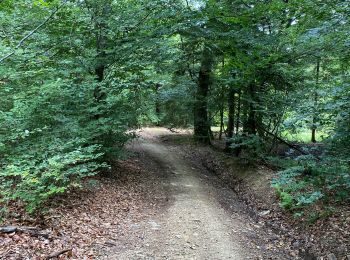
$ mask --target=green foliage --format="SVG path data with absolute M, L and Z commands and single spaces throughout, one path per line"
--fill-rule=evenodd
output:
M 335 121 L 333 134 L 328 138 L 329 153 L 333 155 L 342 159 L 345 163 L 350 161 L 350 148 L 348 144 L 350 143 L 350 87 L 350 83 L 346 82 L 342 86 L 336 87 L 332 89 L 332 97 L 331 101 L 327 105 L 327 111 L 331 114 Z
M 30 162 L 27 158 L 18 158 L 15 164 L 8 164 L 1 172 L 0 177 L 2 181 L 1 190 L 2 201 L 6 203 L 17 200 L 24 202 L 29 213 L 31 213 L 39 207 L 50 198 L 55 195 L 64 192 L 70 188 L 79 187 L 81 179 L 94 174 L 101 167 L 106 165 L 93 162 L 103 154 L 96 153 L 97 147 L 77 148 L 73 151 L 64 153 L 62 150 L 61 154 L 57 153 L 51 157 L 39 158 L 31 155 L 32 159 Z
M 230 149 L 237 152 L 240 151 L 246 152 L 248 156 L 247 157 L 248 159 L 254 157 L 255 160 L 257 155 L 263 155 L 264 145 L 260 137 L 256 135 L 250 135 L 246 134 L 248 135 L 235 135 L 234 137 L 227 140 L 230 144 Z
M 121 147 L 129 139 L 125 133 L 126 129 L 122 124 L 127 118 L 120 117 L 124 114 L 114 114 L 108 115 L 107 110 L 109 106 L 122 109 L 123 103 L 107 99 L 106 103 L 102 105 L 95 103 L 92 97 L 93 83 L 81 85 L 68 85 L 67 82 L 57 81 L 41 85 L 40 93 L 33 94 L 31 99 L 17 99 L 14 103 L 12 109 L 2 113 L 0 142 L 2 143 L 2 167 L 0 177 L 2 181 L 1 197 L 4 202 L 19 200 L 25 203 L 29 212 L 36 210 L 48 199 L 73 187 L 78 187 L 83 178 L 94 174 L 102 167 L 108 167 L 103 161 L 119 154 Z M 94 111 L 103 111 L 103 115 L 96 120 Z
M 192 100 L 190 95 L 188 94 L 191 89 L 192 85 L 184 82 L 178 79 L 174 83 L 174 85 L 167 89 L 163 89 L 160 94 L 160 100 L 162 103 L 161 111 L 163 111 L 162 116 L 160 121 L 162 125 L 170 126 L 190 127 L 193 123 L 193 118 L 192 113 L 188 113 L 193 111 L 193 107 Z
M 295 166 L 291 166 L 284 170 L 279 172 L 279 177 L 272 181 L 272 186 L 274 187 L 281 202 L 281 206 L 285 209 L 294 211 L 306 208 L 313 204 L 318 204 L 324 207 L 336 201 L 341 202 L 345 202 L 349 200 L 350 194 L 350 173 L 348 165 L 330 160 L 319 162 L 309 156 L 299 156 L 295 162 Z
M 108 1 L 88 1 L 78 4 L 68 1 L 34 1 L 2 1 L 0 12 L 1 35 L 0 48 L 0 175 L 1 188 L 0 198 L 3 205 L 18 201 L 25 205 L 28 211 L 32 213 L 41 209 L 47 200 L 72 188 L 80 187 L 82 179 L 97 173 L 103 168 L 108 167 L 108 162 L 124 156 L 123 145 L 134 136 L 131 130 L 140 123 L 151 105 L 139 106 L 149 99 L 151 77 L 149 71 L 155 63 L 150 54 L 156 50 L 150 36 L 148 44 L 138 41 L 137 37 L 145 37 L 151 28 L 152 23 L 143 23 L 130 33 L 124 36 L 123 43 L 115 46 L 115 42 L 121 40 L 124 28 L 133 27 L 149 13 L 150 8 L 161 8 L 158 4 L 152 7 L 151 0 L 131 7 L 128 0 L 115 3 Z M 97 80 L 97 70 L 103 65 L 103 78 Z M 41 23 L 42 27 L 32 30 Z

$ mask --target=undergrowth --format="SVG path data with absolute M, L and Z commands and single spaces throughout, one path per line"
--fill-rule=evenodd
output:
M 280 206 L 284 209 L 292 213 L 296 217 L 301 217 L 312 223 L 320 218 L 327 217 L 335 211 L 332 205 L 350 202 L 350 180 L 349 167 L 346 161 L 337 160 L 336 158 L 330 159 L 317 160 L 312 155 L 306 156 L 302 155 L 293 160 L 285 159 L 274 160 L 274 165 L 278 161 L 277 165 L 282 166 L 282 170 L 278 172 L 278 177 L 272 181 L 272 186 L 275 190 L 280 202 Z

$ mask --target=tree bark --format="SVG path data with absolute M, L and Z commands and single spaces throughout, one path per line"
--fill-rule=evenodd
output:
M 231 87 L 229 91 L 228 100 L 228 117 L 227 132 L 227 136 L 228 138 L 232 138 L 234 134 L 234 130 L 235 106 L 235 90 Z
M 255 103 L 256 99 L 255 94 L 255 89 L 254 85 L 250 85 L 248 89 L 249 93 L 249 99 L 250 97 L 249 103 L 248 114 L 246 124 L 245 122 L 244 132 L 251 135 L 256 135 L 257 131 L 257 123 L 255 107 Z
M 224 86 L 221 87 L 220 100 L 220 127 L 219 136 L 219 140 L 222 140 L 222 135 L 224 131 L 224 118 L 225 98 L 225 91 Z M 222 69 L 224 70 L 225 64 L 225 58 L 223 55 L 222 65 Z
M 96 48 L 96 53 L 95 72 L 97 82 L 103 82 L 105 75 L 104 76 L 107 63 L 106 59 L 107 37 L 107 25 L 105 21 L 108 17 L 111 7 L 108 1 L 102 5 L 104 6 L 96 6 L 95 12 L 94 17 L 95 15 L 95 26 Z M 94 96 L 97 101 L 103 100 L 106 94 L 101 90 L 101 86 L 97 86 L 94 92 Z
M 316 133 L 317 125 L 316 127 L 317 121 L 317 109 L 318 99 L 317 88 L 319 84 L 320 63 L 320 59 L 317 60 L 316 69 L 316 88 L 314 92 L 314 108 L 312 121 L 311 136 L 311 142 L 316 143 Z
M 242 94 L 238 93 L 238 100 L 237 109 L 236 124 L 236 134 L 238 134 L 239 130 L 240 121 L 240 117 L 241 103 L 241 95 Z
M 194 108 L 194 139 L 202 143 L 210 144 L 210 136 L 208 116 L 208 95 L 210 83 L 210 77 L 213 61 L 212 55 L 209 50 L 208 46 L 204 46 L 202 57 L 201 65 L 198 78 L 197 91 L 196 89 Z
M 222 136 L 224 129 L 224 107 L 221 103 L 220 112 L 220 127 L 219 136 L 219 140 L 222 140 Z
M 160 106 L 161 108 L 159 93 L 159 89 L 161 88 L 161 84 L 157 83 L 159 84 L 156 84 L 155 89 L 155 96 L 156 94 L 155 101 L 155 110 L 157 118 L 157 124 L 155 125 L 160 126 L 161 109 Z

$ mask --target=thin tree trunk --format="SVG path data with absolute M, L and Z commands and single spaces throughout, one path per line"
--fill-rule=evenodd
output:
M 239 130 L 240 118 L 241 102 L 241 95 L 242 94 L 238 93 L 238 100 L 237 109 L 236 124 L 236 134 L 238 134 Z
M 104 65 L 105 59 L 104 43 L 103 36 L 99 34 L 98 33 L 96 41 L 97 40 L 96 46 L 97 50 L 96 62 L 95 71 L 96 79 L 98 82 L 102 82 L 104 80 L 105 64 Z M 99 101 L 103 99 L 104 94 L 101 90 L 101 86 L 99 85 L 95 88 L 94 92 L 94 96 L 97 101 Z
M 235 112 L 235 90 L 231 87 L 229 91 L 228 100 L 228 117 L 227 132 L 227 136 L 228 138 L 232 138 L 234 134 L 234 122 Z
M 225 91 L 224 86 L 221 87 L 220 102 L 221 100 L 220 107 L 220 125 L 219 140 L 222 140 L 222 136 L 224 129 L 224 105 Z M 222 65 L 222 69 L 224 70 L 225 64 L 225 58 L 223 55 Z
M 161 86 L 160 84 L 156 84 L 155 89 L 156 100 L 155 101 L 155 110 L 157 118 L 157 124 L 155 125 L 159 126 L 160 124 L 161 110 L 160 105 L 159 90 Z
M 95 13 L 96 18 L 95 23 L 96 50 L 97 56 L 96 54 L 95 71 L 96 79 L 98 82 L 102 82 L 105 76 L 106 62 L 107 35 L 107 25 L 105 21 L 108 17 L 110 10 L 110 3 L 107 2 L 103 4 L 101 11 L 97 5 Z M 94 96 L 97 101 L 105 100 L 106 93 L 103 92 L 99 84 L 94 91 Z
M 93 7 L 94 13 L 93 13 L 95 37 L 96 43 L 95 71 L 96 81 L 99 83 L 103 82 L 105 75 L 105 70 L 107 65 L 106 62 L 106 56 L 107 40 L 106 35 L 107 25 L 105 22 L 109 13 L 110 9 L 110 5 L 108 3 L 104 3 L 102 7 L 98 4 Z M 101 84 L 97 84 L 93 92 L 93 95 L 97 103 L 98 102 L 103 102 L 106 98 L 106 92 L 102 91 Z M 103 117 L 103 112 L 98 112 L 93 116 L 97 120 Z
M 316 133 L 317 125 L 316 127 L 317 119 L 317 109 L 318 99 L 317 88 L 319 84 L 320 63 L 320 59 L 317 60 L 316 69 L 316 88 L 314 92 L 314 109 L 312 121 L 311 142 L 316 143 Z
M 220 129 L 219 136 L 219 140 L 222 140 L 222 136 L 224 129 L 224 108 L 223 104 L 221 104 L 220 111 Z
M 213 61 L 212 55 L 208 47 L 204 46 L 202 57 L 201 66 L 199 73 L 197 89 L 195 96 L 194 113 L 194 136 L 196 140 L 202 143 L 210 144 L 210 136 L 208 116 L 208 105 L 207 101 L 210 83 L 210 77 Z
M 249 105 L 247 119 L 244 129 L 244 132 L 248 134 L 255 135 L 257 131 L 257 125 L 255 107 L 255 103 L 256 99 L 255 94 L 255 87 L 252 85 L 250 85 L 248 89 L 249 93 L 250 100 L 249 101 Z
M 209 125 L 207 126 L 209 126 L 208 130 L 209 132 L 210 140 L 214 140 L 215 139 L 213 131 L 211 129 L 213 118 L 212 114 L 209 112 L 208 113 L 208 119 Z

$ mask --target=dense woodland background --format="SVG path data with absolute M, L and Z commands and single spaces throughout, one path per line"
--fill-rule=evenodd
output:
M 350 156 L 350 5 L 349 1 L 281 0 L 209 0 L 205 1 L 161 0 L 79 0 L 75 1 L 43 0 L 1 0 L 0 5 L 0 166 L 2 217 L 8 216 L 7 205 L 15 201 L 32 213 L 42 209 L 45 202 L 55 195 L 80 186 L 82 179 L 100 172 L 109 167 L 109 161 L 125 156 L 124 145 L 135 136 L 132 130 L 147 125 L 194 128 L 194 137 L 199 143 L 209 144 L 218 139 L 225 140 L 227 153 L 249 159 L 249 163 L 263 163 L 272 165 L 281 172 L 272 184 L 280 198 L 282 207 L 298 216 L 306 214 L 304 209 L 314 204 L 320 205 L 316 218 L 332 214 L 335 204 L 350 202 L 350 180 L 349 170 Z

